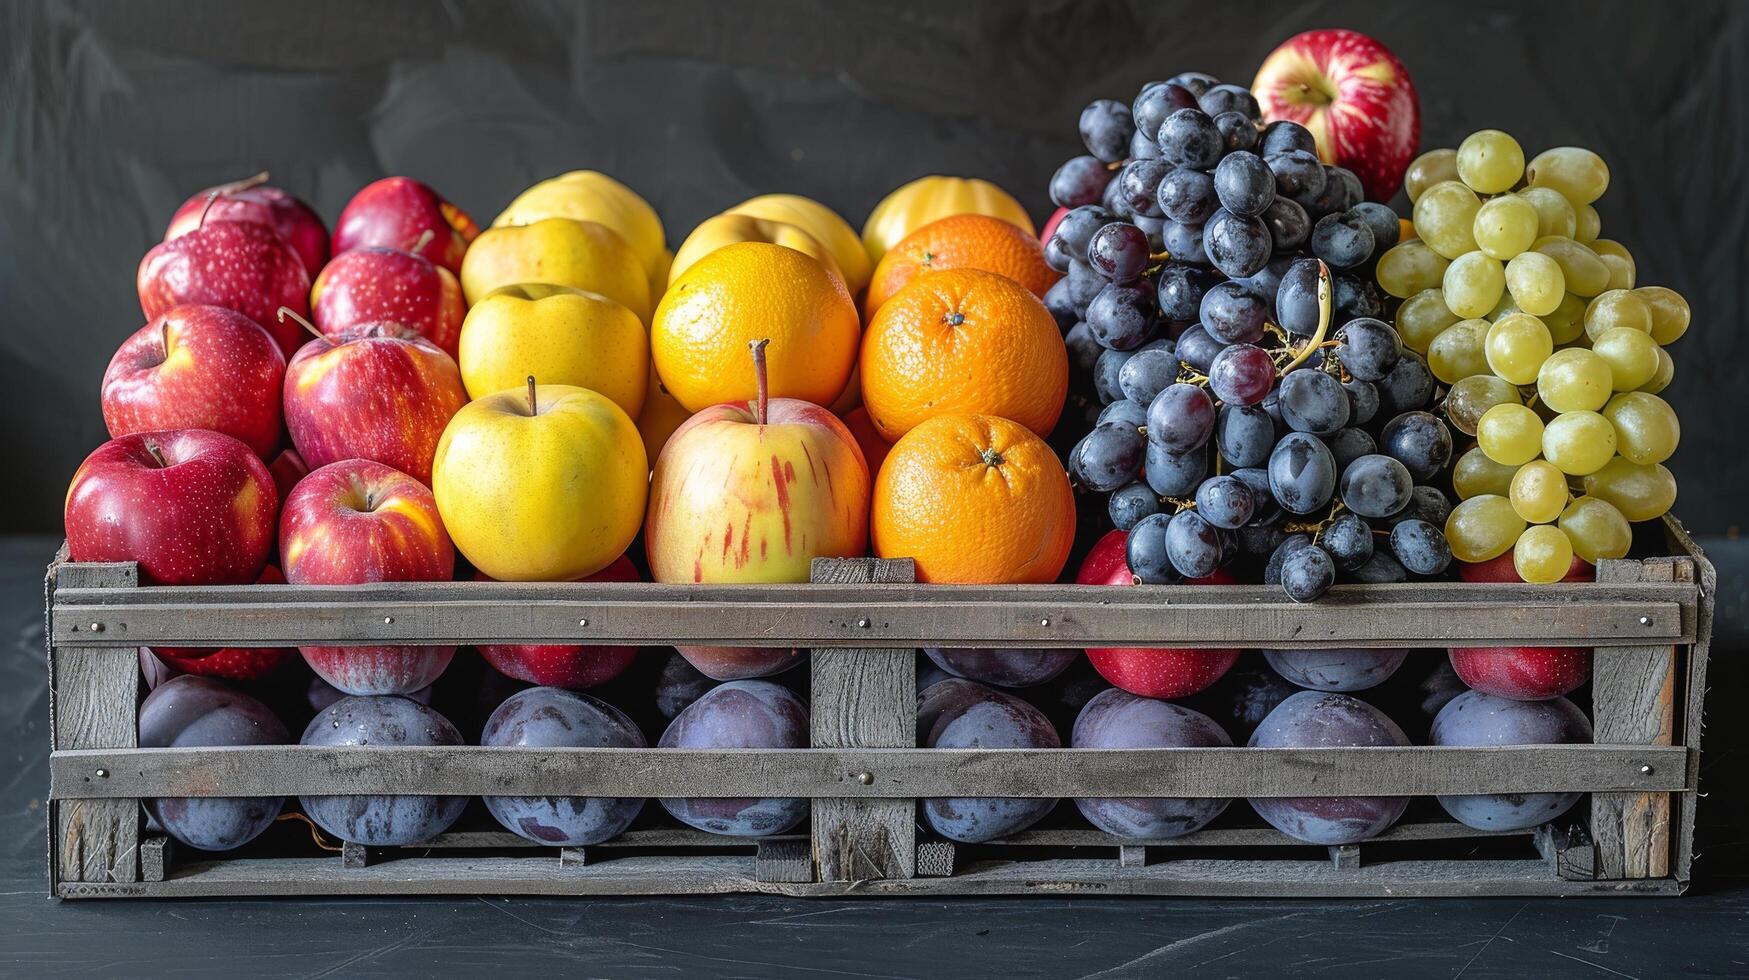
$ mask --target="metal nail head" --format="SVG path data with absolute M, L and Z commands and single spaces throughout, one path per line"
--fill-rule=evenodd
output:
M 587 627 L 589 624 L 589 620 L 586 618 L 580 618 L 578 622 L 579 627 Z
M 1040 623 L 1040 627 L 1049 627 L 1051 624 L 1051 620 L 1048 618 L 1041 618 Z
M 857 628 L 869 628 L 870 622 L 868 618 L 864 617 L 865 618 L 859 618 L 856 622 Z
M 1651 775 L 1654 771 L 1653 766 L 1642 764 L 1639 769 L 1640 773 L 1644 775 Z
M 99 778 L 107 778 L 109 774 L 107 769 L 103 768 L 99 768 L 95 770 L 95 775 Z
M 857 780 L 864 785 L 871 785 L 874 780 L 873 774 L 869 772 L 862 772 L 857 775 Z
M 102 632 L 104 628 L 103 624 L 100 622 L 94 622 L 90 624 L 90 630 L 93 632 Z
M 1652 618 L 1648 616 L 1641 616 L 1639 619 L 1639 624 L 1643 626 L 1648 626 L 1652 625 Z
M 386 616 L 382 619 L 385 625 L 389 625 L 394 623 L 394 618 L 391 616 Z

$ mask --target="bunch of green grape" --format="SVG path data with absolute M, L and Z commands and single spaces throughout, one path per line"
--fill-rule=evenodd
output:
M 1659 393 L 1671 383 L 1675 364 L 1665 349 L 1688 329 L 1691 310 L 1682 296 L 1666 287 L 1636 285 L 1635 259 L 1620 243 L 1600 237 L 1602 223 L 1593 205 L 1608 188 L 1609 170 L 1597 153 L 1578 147 L 1556 147 L 1526 162 L 1521 146 L 1505 132 L 1484 129 L 1467 137 L 1458 148 L 1429 151 L 1413 163 L 1405 176 L 1415 234 L 1380 257 L 1375 275 L 1383 290 L 1403 300 L 1395 321 L 1404 345 L 1425 357 L 1433 374 L 1450 388 L 1443 407 L 1451 423 L 1479 443 L 1456 461 L 1452 480 L 1459 502 L 1445 528 L 1455 558 L 1472 563 L 1489 560 L 1512 550 L 1518 575 L 1527 582 L 1556 582 L 1567 574 L 1575 555 L 1588 562 L 1625 556 L 1631 544 L 1630 522 L 1652 520 L 1667 512 L 1676 498 L 1676 480 L 1663 464 L 1676 449 L 1681 430 L 1675 413 Z

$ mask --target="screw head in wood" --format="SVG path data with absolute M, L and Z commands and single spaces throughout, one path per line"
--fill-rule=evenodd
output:
M 578 622 L 578 627 L 587 627 L 589 624 L 589 620 L 586 618 L 580 618 Z
M 92 622 L 89 627 L 92 632 L 102 632 L 104 629 L 104 625 L 100 622 Z
M 107 778 L 109 774 L 107 769 L 103 768 L 99 768 L 94 771 L 97 778 Z
M 1650 765 L 1643 764 L 1639 768 L 1640 773 L 1644 775 L 1649 775 L 1654 772 L 1654 768 Z
M 856 624 L 857 628 L 867 628 L 870 626 L 870 622 L 868 618 L 865 617 L 857 619 Z
M 385 625 L 389 625 L 394 623 L 394 618 L 391 616 L 386 616 L 382 619 Z
M 1648 626 L 1652 625 L 1652 618 L 1648 616 L 1641 616 L 1639 619 L 1639 624 L 1643 626 Z
M 1049 627 L 1051 624 L 1051 620 L 1048 618 L 1041 618 L 1039 625 L 1042 627 Z
M 869 772 L 861 772 L 856 777 L 859 782 L 864 785 L 872 785 L 874 778 L 873 774 Z

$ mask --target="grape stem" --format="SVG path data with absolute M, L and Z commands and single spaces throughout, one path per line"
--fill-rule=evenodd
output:
M 1324 342 L 1333 314 L 1332 287 L 1329 268 L 1320 258 L 1318 264 L 1318 286 L 1319 322 L 1315 333 L 1303 347 L 1299 348 L 1295 357 L 1278 372 L 1278 376 L 1284 376 L 1304 363 Z

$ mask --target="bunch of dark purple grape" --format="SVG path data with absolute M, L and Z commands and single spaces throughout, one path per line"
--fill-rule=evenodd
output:
M 1091 429 L 1068 454 L 1069 473 L 1081 489 L 1107 493 L 1111 523 L 1128 533 L 1128 565 L 1143 583 L 1198 580 L 1243 557 L 1262 563 L 1263 577 L 1298 602 L 1321 597 L 1344 574 L 1359 582 L 1390 582 L 1443 573 L 1451 558 L 1443 533 L 1450 500 L 1429 482 L 1444 474 L 1453 451 L 1450 431 L 1427 408 L 1435 401 L 1436 381 L 1420 356 L 1402 348 L 1372 274 L 1376 257 L 1398 242 L 1398 218 L 1387 206 L 1365 201 L 1354 173 L 1319 161 L 1310 131 L 1291 121 L 1262 122 L 1252 93 L 1198 72 L 1144 85 L 1132 105 L 1097 99 L 1082 112 L 1079 127 L 1089 154 L 1072 158 L 1051 178 L 1050 195 L 1065 212 L 1045 249 L 1050 264 L 1066 274 L 1044 298 L 1065 334 L 1085 404 L 1102 406 Z

